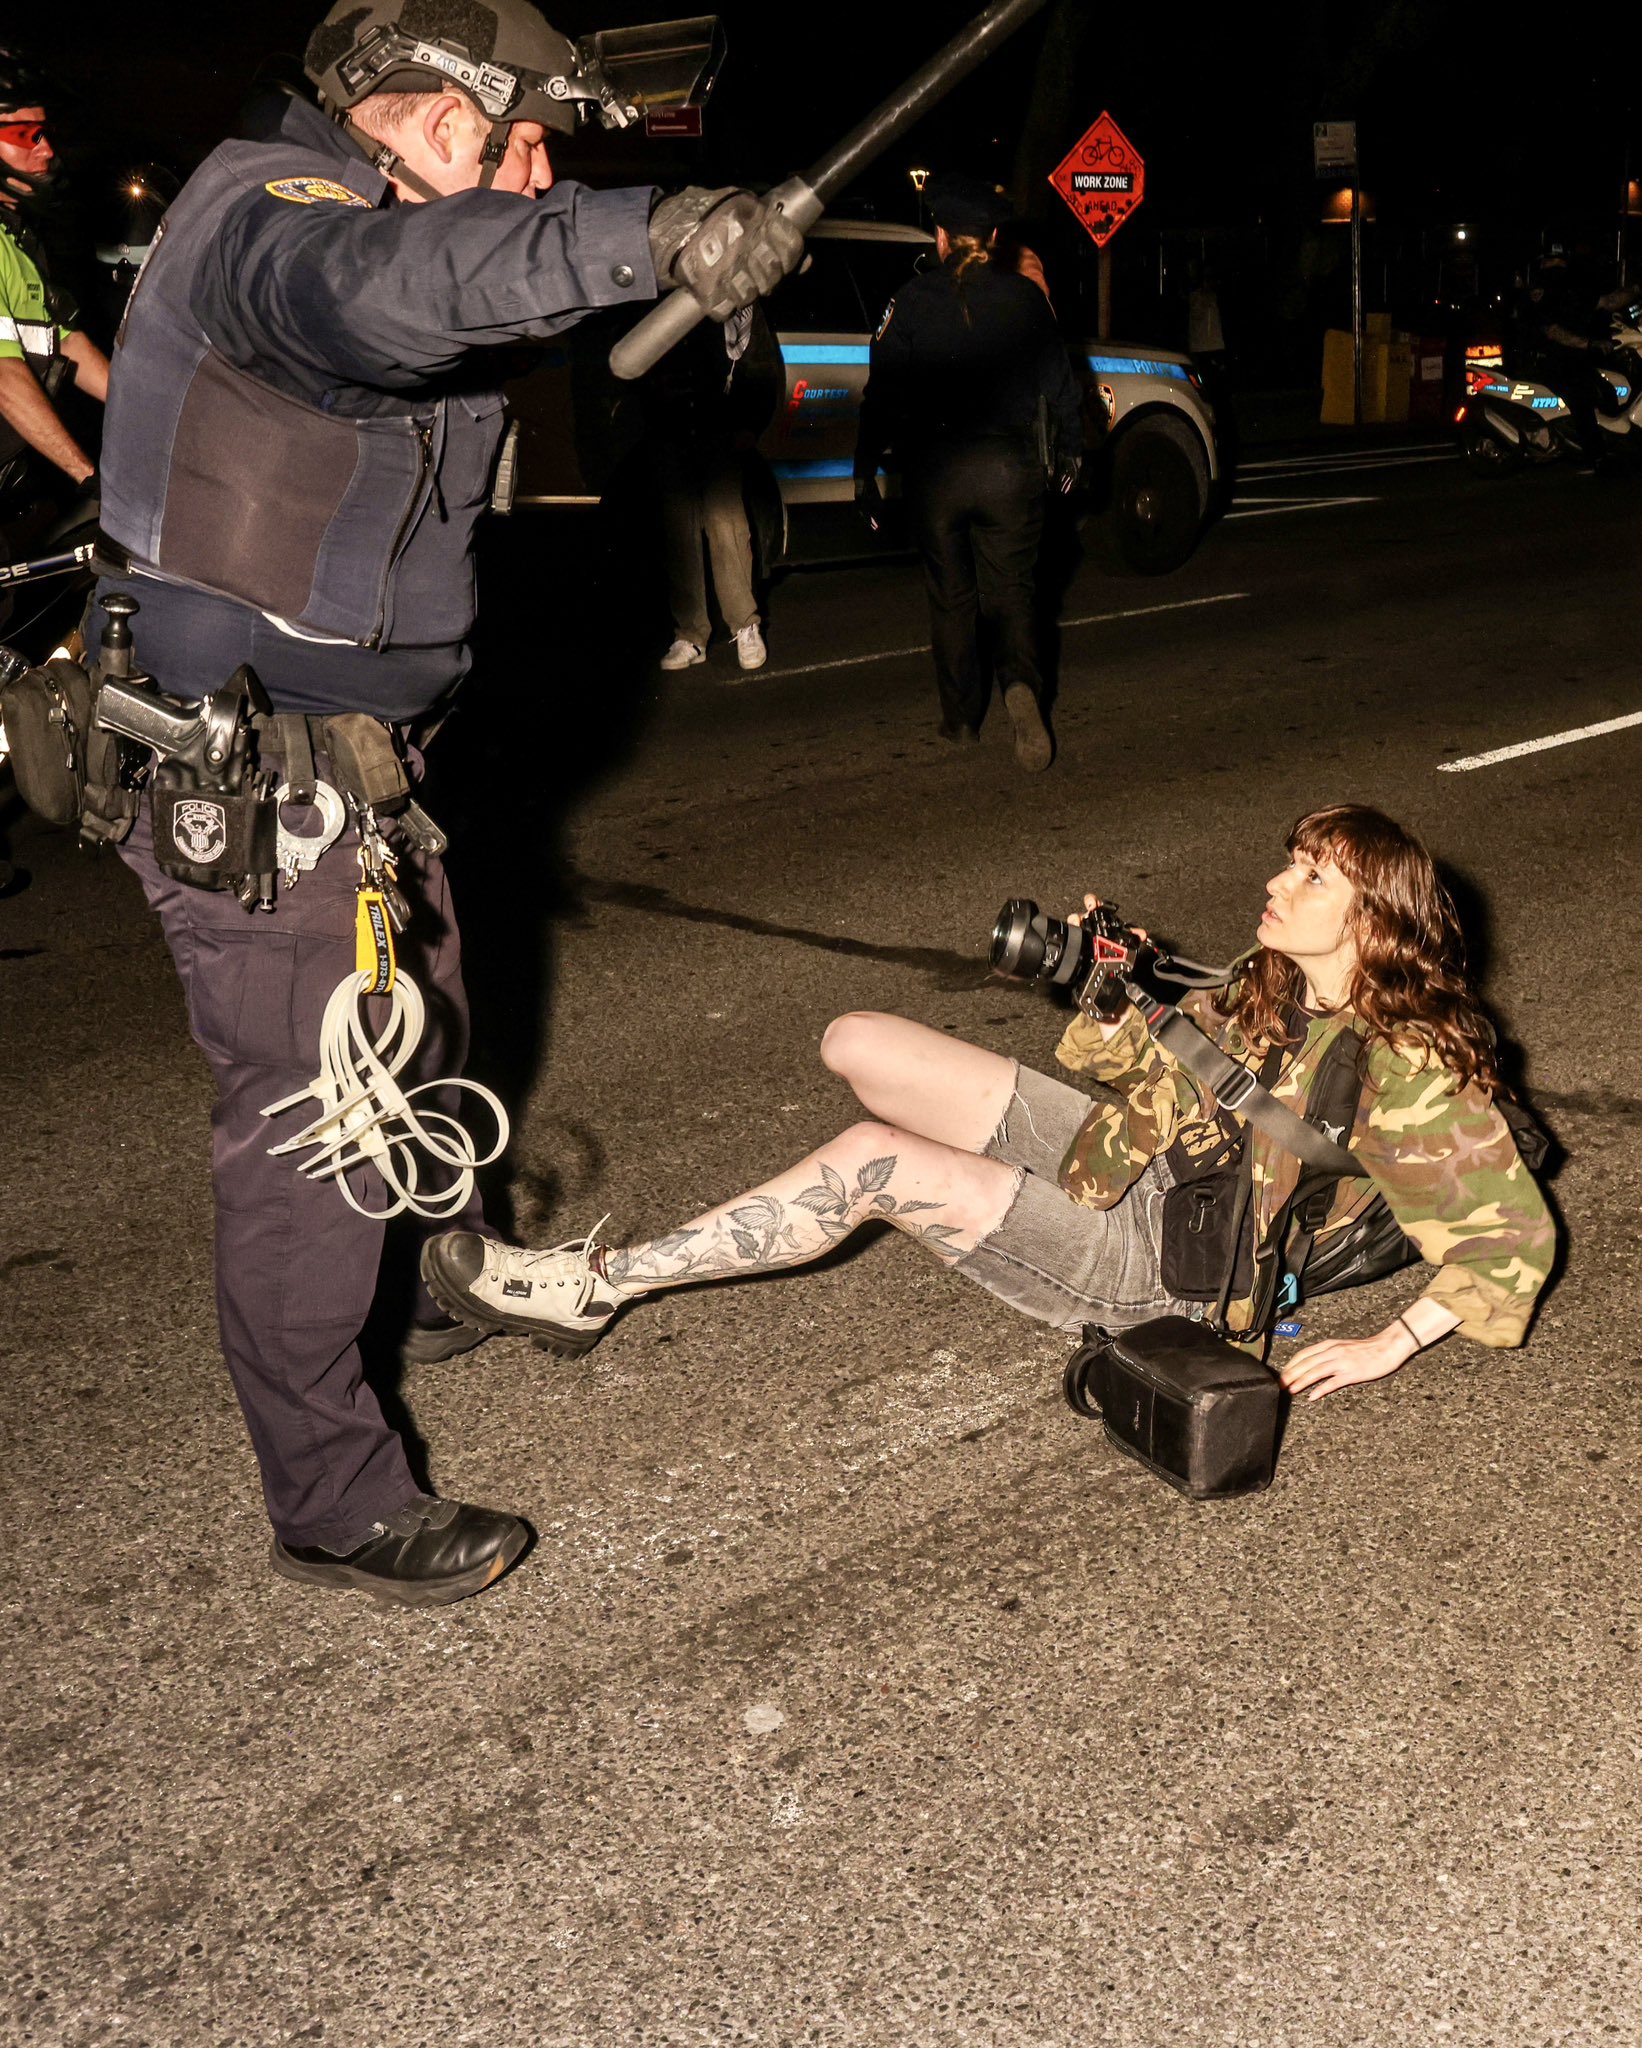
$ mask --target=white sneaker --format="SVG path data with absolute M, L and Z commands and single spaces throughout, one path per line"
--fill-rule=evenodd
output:
M 767 649 L 761 631 L 759 623 L 756 619 L 733 634 L 739 665 L 743 671 L 756 670 L 764 665 L 767 659 Z
M 677 637 L 660 660 L 660 668 L 665 671 L 678 671 L 705 661 L 705 651 L 703 647 L 682 637 Z
M 594 1259 L 602 1249 L 592 1236 L 540 1251 L 506 1246 L 470 1231 L 451 1231 L 429 1239 L 421 1254 L 421 1273 L 434 1299 L 449 1314 L 485 1332 L 511 1332 L 531 1336 L 540 1348 L 569 1358 L 590 1350 L 613 1319 L 624 1298 L 595 1270 Z

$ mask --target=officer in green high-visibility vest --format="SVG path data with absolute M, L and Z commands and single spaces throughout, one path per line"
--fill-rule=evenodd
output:
M 85 487 L 94 481 L 95 465 L 62 419 L 57 400 L 70 380 L 99 402 L 107 397 L 108 361 L 101 351 L 78 327 L 78 311 L 68 293 L 52 283 L 31 216 L 47 197 L 55 174 L 55 155 L 49 135 L 48 88 L 15 54 L 0 50 L 0 515 L 20 500 L 42 463 L 54 466 L 71 483 Z

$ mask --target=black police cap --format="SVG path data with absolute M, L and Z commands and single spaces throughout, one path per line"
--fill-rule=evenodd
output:
M 934 222 L 950 234 L 986 236 L 1013 217 L 1013 210 L 1007 195 L 991 181 L 969 173 L 951 172 L 930 177 L 924 193 Z

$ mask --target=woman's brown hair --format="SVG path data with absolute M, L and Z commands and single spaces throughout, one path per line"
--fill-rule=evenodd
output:
M 1305 815 L 1286 838 L 1289 853 L 1318 862 L 1331 859 L 1356 891 L 1350 926 L 1358 957 L 1345 1000 L 1374 1037 L 1401 1044 L 1420 1044 L 1463 1085 L 1474 1081 L 1491 1095 L 1503 1092 L 1493 1030 L 1469 981 L 1462 933 L 1453 903 L 1423 843 L 1382 812 L 1362 805 L 1335 805 Z M 1247 963 L 1230 991 L 1229 1012 L 1252 1045 L 1294 1042 L 1288 1015 L 1303 1001 L 1305 981 L 1301 967 L 1281 954 L 1263 947 Z

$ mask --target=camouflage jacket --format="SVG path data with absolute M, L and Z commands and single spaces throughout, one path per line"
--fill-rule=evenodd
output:
M 1339 1182 L 1318 1245 L 1382 1194 L 1400 1226 L 1437 1271 L 1424 1292 L 1459 1316 L 1460 1332 L 1493 1347 L 1518 1345 L 1554 1257 L 1554 1227 L 1540 1191 L 1521 1159 L 1504 1119 L 1479 1086 L 1455 1087 L 1451 1073 L 1426 1059 L 1424 1047 L 1369 1039 L 1365 1082 L 1348 1144 L 1370 1177 Z M 1080 1012 L 1056 1048 L 1059 1063 L 1116 1091 L 1116 1103 L 1095 1103 L 1061 1165 L 1060 1184 L 1082 1204 L 1107 1209 L 1120 1199 L 1150 1159 L 1179 1139 L 1189 1152 L 1219 1141 L 1213 1096 L 1148 1035 L 1139 1012 L 1131 1008 L 1109 1041 Z M 1300 1178 L 1300 1161 L 1250 1126 L 1256 1243 L 1273 1259 L 1281 1248 L 1268 1242 L 1272 1225 Z M 1300 1112 L 1328 1045 L 1355 1021 L 1351 1012 L 1314 1017 L 1271 1092 Z M 1229 1055 L 1252 1068 L 1259 1059 L 1206 993 L 1188 996 L 1180 1007 Z M 1254 1292 L 1228 1308 L 1231 1329 L 1249 1329 Z

